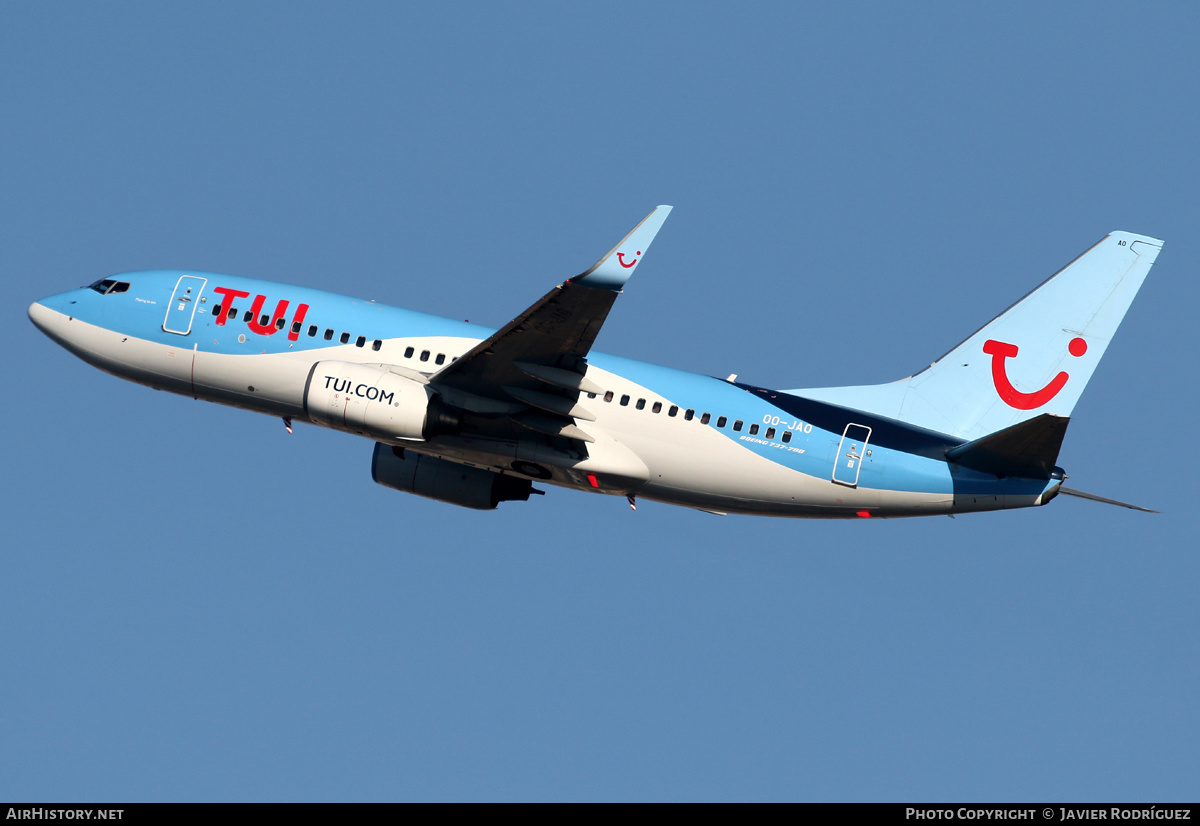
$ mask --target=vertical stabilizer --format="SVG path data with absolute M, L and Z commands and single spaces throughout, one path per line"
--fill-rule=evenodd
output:
M 976 439 L 1042 415 L 1069 416 L 1158 254 L 1163 241 L 1125 232 L 1113 232 L 922 372 L 901 381 L 883 385 L 786 391 L 801 396 L 874 413 L 968 440 Z

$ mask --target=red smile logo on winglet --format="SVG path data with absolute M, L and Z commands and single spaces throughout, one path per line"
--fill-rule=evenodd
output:
M 623 252 L 618 252 L 617 255 L 618 261 L 621 266 L 625 268 L 631 268 L 635 266 L 640 258 L 638 258 L 642 253 L 642 251 L 637 251 L 633 260 L 628 263 L 625 262 Z
M 1007 375 L 1004 359 L 1018 355 L 1018 346 L 989 339 L 983 344 L 982 351 L 992 356 L 992 374 L 994 385 L 1001 399 L 1012 408 L 1023 410 L 1031 410 L 1043 406 L 1057 395 L 1069 379 L 1068 372 L 1059 372 L 1045 387 L 1031 393 L 1024 393 L 1015 389 Z M 1068 350 L 1073 357 L 1080 357 L 1087 352 L 1087 344 L 1084 339 L 1076 337 L 1068 344 Z

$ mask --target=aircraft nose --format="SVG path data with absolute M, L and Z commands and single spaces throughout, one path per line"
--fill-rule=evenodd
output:
M 44 333 L 49 333 L 49 326 L 52 319 L 57 313 L 39 302 L 34 302 L 29 306 L 28 313 L 30 319 L 35 326 Z
M 64 338 L 67 331 L 65 324 L 71 317 L 67 312 L 68 304 L 76 303 L 64 294 L 60 296 L 53 296 L 39 300 L 31 304 L 28 309 L 29 318 L 38 329 L 57 343 L 64 344 Z

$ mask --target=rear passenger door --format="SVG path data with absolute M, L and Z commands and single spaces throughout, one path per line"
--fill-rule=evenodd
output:
M 852 487 L 856 487 L 872 429 L 861 424 L 849 423 L 845 428 L 834 462 L 832 473 L 832 480 L 837 483 Z

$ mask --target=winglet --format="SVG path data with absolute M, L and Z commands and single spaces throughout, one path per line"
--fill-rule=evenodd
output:
M 666 205 L 660 205 L 648 215 L 610 251 L 587 271 L 570 280 L 587 286 L 619 291 L 631 276 L 652 241 L 665 221 L 672 208 Z

